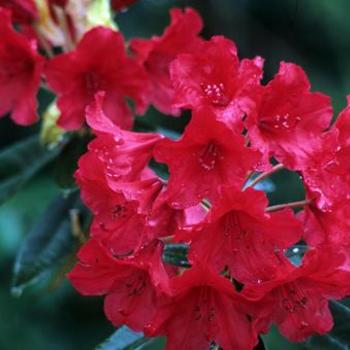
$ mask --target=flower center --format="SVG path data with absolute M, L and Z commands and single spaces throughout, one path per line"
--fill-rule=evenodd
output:
M 281 288 L 281 292 L 282 300 L 281 298 L 282 307 L 289 313 L 291 313 L 300 312 L 308 307 L 309 300 L 305 293 L 300 290 L 294 283 L 290 283 Z
M 129 279 L 129 281 L 125 284 L 127 291 L 127 295 L 130 296 L 137 296 L 141 295 L 144 291 L 146 287 L 147 283 L 146 282 L 146 277 L 144 272 L 138 274 L 134 277 Z
M 247 230 L 242 227 L 239 217 L 235 212 L 230 212 L 225 216 L 224 220 L 223 229 L 223 233 L 225 237 L 230 237 L 232 234 L 236 240 L 240 240 L 245 238 L 247 236 L 248 232 Z
M 223 83 L 215 84 L 203 84 L 202 82 L 201 87 L 204 94 L 214 106 L 219 106 L 223 107 L 228 105 L 230 99 L 226 96 L 225 91 L 224 85 Z
M 213 322 L 215 319 L 216 315 L 216 311 L 214 306 L 212 303 L 213 300 L 212 295 L 210 288 L 204 287 L 202 287 L 198 292 L 199 294 L 195 296 L 196 303 L 194 304 L 193 311 L 193 315 L 194 321 L 198 321 Z
M 208 171 L 212 170 L 214 169 L 217 162 L 220 154 L 219 152 L 219 148 L 215 143 L 211 142 L 210 142 L 200 151 L 198 160 L 201 167 Z
M 301 118 L 300 116 L 295 116 L 288 114 L 290 113 L 286 113 L 283 115 L 277 114 L 272 117 L 271 117 L 264 119 L 259 120 L 258 125 L 259 123 L 259 127 L 266 129 L 280 131 L 286 131 L 293 130 L 299 122 L 300 122 Z
M 102 83 L 101 76 L 96 72 L 92 70 L 90 71 L 85 72 L 84 77 L 86 89 L 87 89 L 88 93 L 94 95 L 97 91 L 102 90 Z
M 112 218 L 115 220 L 121 219 L 125 219 L 127 216 L 128 208 L 120 204 L 116 204 L 112 209 Z

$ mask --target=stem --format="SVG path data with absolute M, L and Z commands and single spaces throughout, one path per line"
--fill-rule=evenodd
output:
M 283 164 L 277 164 L 270 170 L 260 174 L 250 183 L 249 184 L 244 186 L 244 190 L 249 187 L 253 187 L 258 183 L 268 177 L 272 174 L 282 169 L 283 169 Z
M 305 206 L 311 203 L 313 201 L 306 199 L 304 200 L 287 203 L 275 205 L 268 207 L 264 210 L 267 212 L 272 212 L 280 210 L 286 208 L 296 208 Z

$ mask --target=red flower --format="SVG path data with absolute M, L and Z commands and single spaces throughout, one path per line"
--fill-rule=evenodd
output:
M 267 331 L 272 322 L 277 324 L 281 333 L 291 341 L 302 341 L 314 333 L 323 334 L 327 333 L 333 326 L 332 316 L 328 307 L 328 299 L 341 299 L 349 293 L 350 272 L 341 269 L 344 262 L 344 256 L 335 252 L 331 247 L 324 246 L 319 250 L 311 250 L 304 256 L 302 267 L 296 267 L 290 264 L 280 268 L 285 272 L 278 278 L 258 285 L 246 286 L 243 291 L 243 295 L 256 300 L 257 304 L 255 311 L 256 315 L 255 324 L 257 331 Z
M 104 306 L 106 315 L 111 322 L 117 327 L 124 324 L 137 331 L 142 331 L 145 325 L 149 323 L 153 317 L 156 310 L 159 298 L 163 291 L 169 292 L 168 274 L 161 260 L 162 245 L 158 243 L 147 248 L 140 252 L 137 256 L 127 259 L 118 259 L 114 257 L 109 249 L 101 244 L 98 240 L 92 239 L 85 244 L 80 250 L 78 254 L 79 262 L 68 276 L 74 287 L 83 295 L 106 295 Z
M 118 11 L 122 10 L 136 2 L 138 0 L 112 0 L 112 7 L 117 11 Z
M 264 151 L 267 161 L 270 156 L 274 156 L 281 162 L 287 166 L 296 169 L 300 169 L 300 164 L 304 159 L 306 154 L 311 152 L 321 132 L 325 130 L 329 125 L 332 117 L 332 109 L 329 97 L 323 94 L 310 92 L 310 84 L 302 68 L 294 64 L 282 62 L 278 73 L 272 81 L 263 89 L 263 93 L 260 104 L 256 110 L 256 114 L 248 118 L 246 125 L 248 130 L 251 143 L 260 150 Z
M 38 10 L 34 0 L 0 0 L 0 7 L 6 8 L 11 10 L 13 21 L 17 23 L 24 24 L 29 24 L 38 18 Z
M 232 189 L 225 189 L 220 196 L 220 200 L 210 211 L 204 223 L 194 227 L 192 231 L 187 230 L 177 235 L 177 239 L 191 242 L 189 256 L 191 260 L 199 260 L 221 273 L 227 266 L 232 277 L 243 283 L 248 282 L 252 283 L 269 279 L 274 274 L 278 272 L 279 265 L 283 259 L 283 250 L 289 247 L 300 239 L 302 232 L 301 226 L 288 209 L 273 213 L 264 213 L 267 205 L 267 198 L 263 192 L 249 188 L 243 192 Z
M 307 196 L 311 199 L 315 200 L 317 207 L 322 210 L 327 211 L 331 209 L 335 204 L 348 196 L 350 192 L 349 183 L 346 176 L 342 176 L 342 172 L 338 173 L 336 162 L 336 154 L 339 147 L 336 130 L 334 129 L 326 133 L 325 133 L 316 140 L 315 141 L 312 149 L 304 155 L 305 157 L 303 161 L 301 173 L 305 188 L 307 192 Z
M 182 208 L 193 206 L 200 202 L 204 197 L 212 200 L 217 198 L 223 185 L 229 185 L 237 187 L 242 185 L 246 177 L 248 171 L 253 169 L 259 159 L 258 153 L 244 146 L 244 138 L 240 135 L 234 134 L 224 123 L 217 121 L 214 114 L 209 110 L 204 108 L 195 112 L 181 139 L 177 141 L 164 140 L 159 143 L 155 150 L 156 159 L 167 164 L 170 172 L 168 188 L 169 201 L 173 207 Z
M 147 72 L 152 85 L 150 92 L 150 101 L 158 110 L 165 114 L 180 115 L 179 109 L 172 107 L 172 103 L 174 92 L 169 75 L 169 63 L 180 53 L 198 51 L 202 42 L 198 35 L 202 28 L 202 21 L 198 13 L 191 8 L 187 8 L 183 13 L 181 9 L 173 9 L 170 11 L 171 19 L 171 23 L 166 29 L 161 37 L 154 36 L 150 39 L 133 39 L 129 45 L 134 52 L 138 61 L 143 64 Z
M 344 182 L 350 183 L 350 166 L 349 162 L 350 152 L 350 94 L 347 98 L 348 105 L 339 115 L 337 119 L 330 132 L 337 135 L 337 146 L 335 151 L 334 158 L 329 162 L 328 167 L 331 172 L 337 175 L 341 176 Z M 345 193 L 350 195 L 350 192 Z M 325 144 L 325 149 L 327 146 Z
M 340 115 L 337 121 L 330 130 L 317 137 L 314 137 L 308 144 L 314 146 L 310 150 L 303 155 L 303 161 L 300 165 L 303 181 L 309 198 L 314 200 L 317 208 L 325 212 L 329 212 L 345 204 L 350 200 L 350 182 L 348 160 L 349 155 L 350 157 L 348 142 L 350 134 L 347 129 L 350 127 L 350 117 L 346 108 Z
M 41 74 L 43 63 L 43 58 L 37 53 L 36 46 L 34 41 L 29 41 L 23 36 L 12 28 L 10 15 L 8 11 L 0 8 L 0 109 L 0 117 L 5 114 L 11 112 L 11 117 L 17 124 L 24 125 L 28 125 L 34 123 L 38 117 L 36 111 L 37 106 L 36 95 L 39 88 Z
M 79 180 L 82 198 L 86 204 L 90 207 L 94 214 L 94 218 L 90 230 L 91 237 L 96 237 L 109 247 L 115 256 L 124 256 L 132 254 L 140 248 L 144 244 L 153 239 L 151 235 L 152 231 L 146 226 L 147 223 L 145 214 L 138 213 L 138 201 L 129 201 L 124 197 L 122 193 L 113 191 L 109 188 L 103 182 L 99 183 L 84 178 Z
M 189 350 L 208 349 L 213 341 L 224 349 L 247 350 L 252 350 L 257 341 L 256 336 L 247 317 L 245 302 L 234 289 L 229 280 L 215 274 L 204 267 L 196 266 L 184 272 L 181 276 L 174 278 L 172 282 L 173 292 L 173 298 L 161 304 L 149 326 L 145 330 L 147 335 L 166 335 L 168 340 L 166 350 L 173 350 L 184 349 Z
M 146 76 L 142 68 L 132 59 L 126 56 L 124 42 L 121 34 L 110 29 L 102 27 L 98 27 L 87 32 L 78 44 L 74 51 L 56 56 L 48 64 L 46 71 L 47 80 L 49 85 L 58 96 L 58 105 L 62 114 L 57 124 L 68 130 L 79 128 L 83 123 L 85 116 L 85 107 L 93 101 L 95 94 L 99 91 L 104 91 L 106 95 L 104 101 L 103 108 L 108 117 L 121 127 L 127 129 L 132 126 L 132 115 L 125 98 L 130 96 L 136 104 L 136 112 L 142 114 L 147 106 L 146 98 L 148 87 Z
M 309 198 L 314 199 L 317 208 L 327 213 L 327 216 L 321 213 L 317 216 L 328 218 L 332 221 L 337 217 L 339 218 L 345 216 L 339 212 L 343 212 L 347 208 L 350 197 L 350 178 L 349 171 L 350 169 L 348 160 L 350 156 L 350 146 L 349 142 L 350 136 L 350 111 L 348 105 L 340 114 L 332 128 L 317 139 L 312 150 L 306 155 L 303 164 L 302 172 L 303 179 Z M 338 224 L 342 225 L 342 221 Z
M 245 59 L 239 62 L 235 44 L 231 41 L 220 36 L 212 37 L 210 41 L 203 43 L 202 49 L 190 54 L 181 54 L 171 63 L 170 72 L 175 92 L 174 97 L 174 107 L 195 109 L 201 106 L 213 109 L 218 118 L 224 121 L 239 133 L 242 131 L 242 117 L 246 114 L 250 114 L 255 107 L 255 100 L 259 94 L 260 89 L 258 89 L 259 83 L 262 76 L 262 67 L 263 61 L 259 57 L 253 60 Z
M 102 109 L 105 99 L 105 93 L 96 94 L 94 102 L 86 108 L 86 118 L 89 125 L 98 137 L 94 141 L 89 144 L 89 150 L 96 153 L 99 159 L 104 165 L 106 176 L 110 182 L 121 181 L 125 182 L 132 179 L 139 179 L 147 166 L 153 155 L 153 150 L 157 143 L 162 139 L 161 135 L 153 133 L 146 133 L 126 131 L 121 129 L 112 122 L 104 113 Z
M 95 102 L 87 108 L 87 121 L 98 137 L 89 144 L 89 152 L 80 158 L 76 177 L 81 190 L 82 199 L 95 215 L 91 230 L 92 234 L 107 243 L 115 254 L 122 255 L 129 254 L 136 250 L 143 244 L 160 235 L 158 229 L 149 224 L 147 220 L 152 217 L 153 204 L 163 188 L 163 183 L 150 172 L 147 167 L 155 145 L 161 139 L 160 135 L 148 133 L 138 133 L 122 130 L 103 114 L 101 107 L 103 102 L 103 94 L 97 94 Z
M 307 243 L 313 246 L 327 243 L 330 244 L 334 244 L 339 247 L 349 245 L 350 243 L 350 238 L 349 234 L 350 230 L 350 200 L 343 200 L 345 201 L 340 201 L 329 210 L 325 211 L 319 210 L 316 206 L 311 205 L 298 215 L 304 224 L 304 238 Z

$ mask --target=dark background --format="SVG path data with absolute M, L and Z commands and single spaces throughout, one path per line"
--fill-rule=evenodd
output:
M 135 36 L 148 37 L 153 34 L 160 34 L 169 21 L 168 8 L 175 6 L 191 6 L 197 9 L 203 17 L 205 25 L 204 35 L 207 39 L 212 35 L 222 34 L 236 41 L 241 57 L 252 57 L 259 55 L 265 58 L 265 81 L 271 78 L 276 71 L 281 60 L 298 63 L 307 71 L 314 91 L 319 90 L 331 96 L 336 113 L 345 106 L 345 97 L 350 89 L 350 2 L 346 0 L 210 0 L 179 1 L 153 0 L 142 0 L 127 11 L 117 15 L 118 26 L 128 39 Z M 16 349 L 51 350 L 92 349 L 112 333 L 113 329 L 103 316 L 102 298 L 86 298 L 78 296 L 65 280 L 57 289 L 48 288 L 46 282 L 50 280 L 50 275 L 45 281 L 26 290 L 20 298 L 15 298 L 10 295 L 11 274 L 15 254 L 21 242 L 38 215 L 42 213 L 47 204 L 59 190 L 52 179 L 52 170 L 49 165 L 37 178 L 26 185 L 24 189 L 0 208 L 0 350 Z M 303 195 L 302 190 L 296 176 L 285 172 L 273 178 L 276 189 L 269 197 L 273 203 L 301 199 Z M 27 135 L 37 131 L 39 126 L 24 128 L 16 126 L 6 117 L 0 120 L 0 147 L 4 148 Z M 146 117 L 150 121 L 176 129 L 181 130 L 185 120 L 162 116 L 151 109 Z M 301 345 L 289 345 L 273 330 L 267 340 L 271 350 L 282 350 L 302 349 Z M 41 93 L 40 98 L 42 107 L 47 101 L 47 96 Z

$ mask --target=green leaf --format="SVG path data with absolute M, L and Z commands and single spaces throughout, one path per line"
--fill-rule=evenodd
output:
M 184 267 L 190 267 L 187 256 L 188 254 L 188 245 L 184 244 L 166 244 L 164 248 L 163 257 L 164 262 L 165 262 L 172 265 Z
M 149 339 L 144 343 L 135 349 L 136 350 L 163 350 L 164 348 L 165 342 L 165 338 L 161 337 L 156 337 L 158 338 L 153 338 Z
M 169 176 L 169 174 L 168 167 L 164 164 L 156 162 L 154 159 L 151 159 L 150 163 L 149 165 L 154 172 L 160 177 L 164 180 L 167 180 Z
M 264 343 L 262 338 L 260 336 L 259 338 L 259 342 L 255 348 L 254 346 L 254 350 L 268 350 L 268 349 L 265 343 Z
M 69 214 L 71 209 L 80 208 L 80 202 L 77 193 L 66 198 L 57 197 L 48 207 L 44 213 L 33 227 L 24 241 L 17 255 L 15 260 L 12 290 L 13 294 L 19 296 L 26 286 L 34 282 L 49 268 L 73 251 L 76 245 L 74 238 L 71 232 L 71 224 Z
M 49 162 L 57 156 L 60 150 L 60 147 L 56 147 L 49 151 L 40 144 L 38 136 L 34 135 L 7 148 L 0 153 L 0 205 L 17 191 L 41 169 Z
M 300 350 L 305 349 L 304 345 L 299 343 L 291 343 L 284 337 L 280 334 L 276 326 L 274 325 L 273 324 L 269 331 L 266 335 L 261 335 L 261 339 L 262 338 L 265 345 L 265 348 L 271 350 Z
M 74 173 L 78 165 L 78 161 L 82 154 L 86 152 L 88 143 L 91 139 L 91 137 L 87 135 L 82 135 L 74 134 L 71 138 L 65 145 L 62 150 L 60 154 L 55 161 L 54 170 L 54 176 L 55 180 L 59 187 L 65 190 L 71 190 L 76 188 L 74 177 Z
M 329 304 L 335 321 L 335 325 L 333 329 L 327 334 L 323 336 L 313 336 L 308 339 L 305 344 L 306 348 L 314 350 L 350 350 L 350 308 L 343 303 L 333 301 Z
M 140 350 L 145 348 L 145 346 L 153 339 L 145 338 L 143 333 L 133 331 L 126 326 L 122 326 L 105 341 L 96 348 L 96 350 Z

